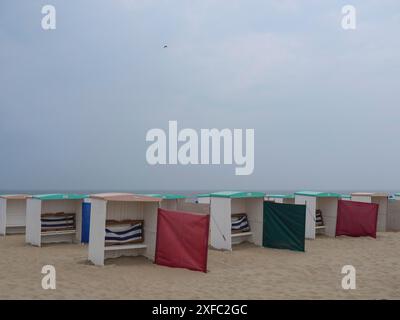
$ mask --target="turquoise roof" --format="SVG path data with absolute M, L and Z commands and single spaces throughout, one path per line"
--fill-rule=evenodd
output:
M 295 195 L 299 195 L 315 197 L 330 197 L 341 198 L 342 196 L 342 195 L 337 193 L 323 192 L 305 191 L 298 191 L 300 192 L 295 192 Z
M 183 195 L 175 194 L 143 194 L 146 196 L 158 198 L 160 198 L 164 200 L 171 200 L 182 199 L 186 199 L 187 197 Z
M 250 192 L 230 191 L 224 191 L 222 192 L 215 192 L 210 194 L 211 197 L 233 198 L 264 198 L 265 194 L 266 193 L 260 192 Z
M 294 198 L 294 194 L 267 194 L 266 197 L 273 198 L 279 198 L 290 199 Z
M 206 197 L 210 197 L 210 193 L 205 193 L 207 194 L 200 194 L 196 195 L 196 197 L 201 198 Z
M 90 195 L 82 194 L 42 194 L 40 195 L 34 195 L 33 198 L 34 198 L 42 200 L 78 200 L 86 198 L 90 197 L 88 196 Z

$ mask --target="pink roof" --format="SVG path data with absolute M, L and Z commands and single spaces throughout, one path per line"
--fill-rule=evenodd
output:
M 362 196 L 379 197 L 387 197 L 389 196 L 388 193 L 382 192 L 354 192 L 350 194 L 353 196 Z
M 163 199 L 148 196 L 132 194 L 133 193 L 97 193 L 99 194 L 94 194 L 90 195 L 90 198 L 103 200 L 112 201 L 117 201 L 136 202 L 159 202 Z
M 25 199 L 30 198 L 33 196 L 26 194 L 14 194 L 10 195 L 1 195 L 0 198 L 10 199 L 15 200 L 27 200 Z

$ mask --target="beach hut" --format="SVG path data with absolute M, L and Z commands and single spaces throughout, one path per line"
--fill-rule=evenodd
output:
M 16 194 L 14 195 L 4 195 L 0 196 L 0 235 L 12 234 L 21 233 L 25 233 L 26 221 L 26 202 L 30 195 L 22 194 Z
M 387 231 L 388 208 L 388 197 L 389 197 L 388 193 L 380 192 L 356 192 L 351 194 L 351 200 L 354 201 L 370 203 L 375 203 L 379 205 L 378 213 L 377 232 Z
M 396 196 L 392 198 L 389 198 L 388 203 L 388 208 L 387 227 L 387 231 L 400 231 L 400 197 L 398 198 L 396 198 Z
M 160 204 L 160 208 L 166 209 L 169 210 L 177 210 L 182 206 L 185 201 L 187 197 L 183 195 L 177 194 L 145 194 L 145 196 L 148 196 L 156 198 L 161 198 L 162 200 Z
M 210 204 L 210 194 L 208 193 L 206 194 L 199 194 L 195 197 L 197 197 L 197 203 L 206 204 Z
M 294 194 L 268 194 L 264 197 L 266 201 L 270 201 L 278 203 L 293 204 L 294 204 L 295 200 L 295 198 Z
M 351 195 L 347 194 L 341 194 L 341 200 L 345 200 L 350 201 L 351 199 Z
M 336 231 L 336 221 L 337 217 L 338 201 L 341 197 L 341 195 L 337 193 L 318 192 L 308 191 L 302 191 L 298 192 L 295 192 L 295 204 L 306 204 L 306 227 L 305 236 L 309 239 L 315 239 L 317 234 L 323 234 L 334 238 Z
M 395 201 L 396 200 L 400 200 L 400 193 L 395 193 L 394 196 Z
M 160 208 L 167 210 L 180 211 L 184 211 L 188 212 L 195 213 L 209 214 L 210 210 L 209 209 L 209 203 L 201 203 L 194 201 L 190 198 L 184 195 L 178 194 L 145 194 L 145 196 L 149 196 L 162 199 L 160 204 Z
M 103 193 L 91 195 L 91 212 L 89 249 L 88 260 L 97 265 L 104 266 L 104 260 L 108 258 L 115 258 L 121 256 L 135 256 L 142 255 L 153 261 L 155 256 L 157 221 L 157 212 L 162 199 L 153 197 L 128 193 Z
M 37 246 L 40 246 L 45 243 L 70 242 L 81 242 L 82 212 L 82 204 L 83 200 L 88 195 L 76 194 L 44 194 L 33 196 L 27 199 L 26 218 L 26 243 Z
M 211 246 L 218 249 L 232 250 L 232 245 L 245 241 L 253 243 L 259 246 L 262 245 L 263 217 L 263 205 L 265 193 L 257 192 L 248 192 L 227 191 L 223 192 L 210 193 L 210 214 L 211 218 L 210 222 L 211 242 Z

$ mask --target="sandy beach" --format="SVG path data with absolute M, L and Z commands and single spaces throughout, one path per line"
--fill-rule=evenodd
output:
M 85 245 L 64 244 L 48 245 L 42 248 L 32 247 L 25 244 L 23 235 L 14 235 L 0 238 L 0 299 L 400 299 L 400 233 L 385 232 L 378 234 L 377 240 L 369 238 L 352 238 L 344 237 L 336 238 L 320 237 L 313 241 L 306 241 L 306 252 L 302 253 L 285 250 L 262 248 L 246 243 L 236 246 L 232 252 L 209 250 L 208 263 L 208 274 L 159 266 L 143 257 L 127 257 L 108 260 L 104 267 L 97 267 L 87 263 L 87 249 Z M 341 267 L 347 264 L 353 265 L 357 271 L 357 290 L 342 290 L 341 285 Z M 54 265 L 57 273 L 57 290 L 44 290 L 41 286 L 41 267 L 47 264 Z

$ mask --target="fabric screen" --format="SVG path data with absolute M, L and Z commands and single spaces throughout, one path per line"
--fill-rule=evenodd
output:
M 377 222 L 379 204 L 342 200 L 338 200 L 338 209 L 336 229 L 336 236 L 344 235 L 349 236 L 357 237 L 362 236 L 368 236 L 376 238 Z
M 304 205 L 285 204 L 265 201 L 264 206 L 263 233 L 263 246 L 267 247 L 300 251 L 305 251 L 305 230 L 306 206 Z
M 185 268 L 192 270 L 206 272 L 207 268 L 208 241 L 209 231 L 209 215 L 203 215 L 162 209 L 158 209 L 157 233 L 155 263 L 161 265 L 172 267 Z

